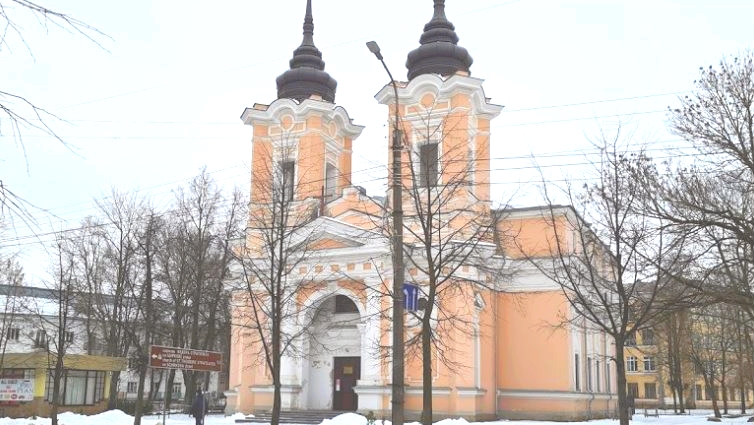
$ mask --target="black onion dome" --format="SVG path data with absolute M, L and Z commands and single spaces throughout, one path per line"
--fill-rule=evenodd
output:
M 424 27 L 424 31 L 420 38 L 421 46 L 409 53 L 406 64 L 409 80 L 423 74 L 453 75 L 458 71 L 465 71 L 470 73 L 470 68 L 473 60 L 466 49 L 457 45 L 459 39 L 455 31 L 454 25 L 448 21 L 445 15 L 445 0 L 434 0 L 434 14 L 431 20 Z
M 303 40 L 300 46 L 294 50 L 293 56 L 289 63 L 291 68 L 276 78 L 278 98 L 289 98 L 302 101 L 313 95 L 320 95 L 325 101 L 334 102 L 337 83 L 328 73 L 324 71 L 325 64 L 322 58 L 322 54 L 315 46 L 313 40 L 313 31 L 314 27 L 312 15 L 311 0 L 307 0 L 306 13 L 303 28 Z

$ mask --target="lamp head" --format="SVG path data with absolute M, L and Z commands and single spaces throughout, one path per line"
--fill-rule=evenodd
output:
M 378 45 L 375 41 L 370 41 L 366 43 L 366 44 L 369 50 L 376 56 L 379 61 L 383 60 L 383 56 L 381 54 L 380 49 Z

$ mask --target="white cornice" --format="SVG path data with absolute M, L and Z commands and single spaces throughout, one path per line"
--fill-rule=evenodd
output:
M 345 137 L 355 138 L 359 136 L 364 128 L 364 126 L 355 125 L 344 108 L 328 102 L 311 99 L 306 99 L 300 103 L 288 98 L 280 98 L 271 103 L 269 106 L 259 105 L 259 107 L 246 108 L 241 116 L 242 121 L 246 125 L 268 124 L 272 122 L 278 123 L 284 115 L 292 115 L 296 121 L 303 121 L 313 113 L 318 113 L 336 122 L 339 134 Z
M 504 282 L 501 286 L 502 290 L 510 292 L 539 292 L 562 291 L 560 284 L 554 280 L 540 269 L 540 267 L 546 270 L 552 269 L 555 266 L 547 263 L 553 261 L 550 257 L 545 259 L 525 260 L 509 260 L 511 263 L 511 270 L 514 270 L 512 277 L 509 282 Z M 537 265 L 532 264 L 533 260 L 541 263 Z
M 463 75 L 454 75 L 446 79 L 434 74 L 423 74 L 406 83 L 399 83 L 398 88 L 398 95 L 400 103 L 405 105 L 420 104 L 422 97 L 428 93 L 433 94 L 436 99 L 449 99 L 453 94 L 464 93 L 469 95 L 471 99 L 473 112 L 480 117 L 491 119 L 499 115 L 504 106 L 489 103 L 482 87 L 483 80 Z M 395 102 L 394 88 L 390 82 L 380 90 L 375 97 L 380 103 L 388 105 Z

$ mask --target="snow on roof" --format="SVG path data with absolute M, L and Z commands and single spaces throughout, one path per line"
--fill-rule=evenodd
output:
M 0 314 L 38 315 L 49 316 L 57 316 L 59 312 L 59 302 L 55 299 L 27 296 L 16 296 L 0 295 Z

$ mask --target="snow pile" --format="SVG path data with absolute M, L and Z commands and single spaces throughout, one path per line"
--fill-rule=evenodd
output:
M 462 418 L 457 418 L 459 419 L 446 419 L 438 422 L 434 425 L 466 425 L 470 424 L 466 420 Z
M 100 414 L 89 416 L 82 415 L 69 412 L 60 413 L 58 416 L 58 425 L 100 425 L 104 424 L 115 425 L 133 424 L 133 417 L 119 410 L 112 410 Z M 51 425 L 51 418 L 25 418 L 19 419 L 1 418 L 0 425 Z
M 367 419 L 361 415 L 353 413 L 345 413 L 328 420 L 324 420 L 320 425 L 367 425 L 368 423 Z M 461 418 L 456 419 L 445 419 L 435 423 L 435 425 L 470 425 L 470 423 Z M 373 425 L 392 425 L 392 421 L 388 420 L 376 419 Z M 420 425 L 420 422 L 406 422 L 405 425 Z M 502 424 L 502 422 L 488 422 L 483 425 L 489 425 Z M 565 424 L 558 424 L 561 425 L 567 425 Z M 505 424 L 510 425 L 510 423 Z
M 367 419 L 363 416 L 358 414 L 352 413 L 346 413 L 337 416 L 331 419 L 325 419 L 320 425 L 367 425 Z M 386 420 L 386 425 L 389 423 Z

